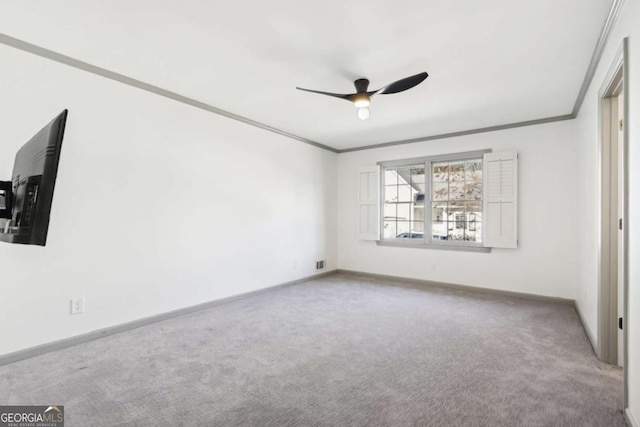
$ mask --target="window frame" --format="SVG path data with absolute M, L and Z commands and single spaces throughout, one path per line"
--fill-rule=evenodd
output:
M 380 179 L 380 200 L 379 204 L 380 214 L 380 235 L 377 245 L 384 246 L 437 249 L 470 251 L 475 252 L 491 252 L 491 247 L 484 247 L 485 235 L 485 227 L 482 227 L 482 242 L 443 240 L 432 240 L 432 209 L 433 163 L 479 159 L 483 160 L 485 154 L 493 151 L 489 149 L 471 151 L 436 155 L 405 159 L 378 162 L 377 165 L 381 168 Z M 384 234 L 385 176 L 385 168 L 414 166 L 423 164 L 425 168 L 424 234 L 422 239 L 384 239 Z M 483 177 L 483 199 L 484 197 L 484 175 Z

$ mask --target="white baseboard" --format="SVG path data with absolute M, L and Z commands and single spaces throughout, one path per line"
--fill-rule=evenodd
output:
M 335 274 L 337 270 L 333 270 L 292 281 L 245 293 L 203 303 L 144 318 L 75 336 L 2 355 L 0 355 L 0 366 L 8 364 L 54 351 L 62 349 L 122 332 L 179 316 L 210 308 L 233 301 L 254 296 L 284 287 L 296 285 L 315 279 L 326 276 Z
M 584 329 L 593 349 L 595 354 L 596 354 L 596 357 L 600 358 L 598 352 L 597 341 L 596 339 L 585 320 L 583 315 L 576 301 L 575 307 L 576 311 Z
M 358 276 L 390 280 L 421 285 L 431 287 L 436 287 L 467 291 L 477 293 L 508 296 L 531 300 L 549 302 L 575 306 L 575 300 L 570 299 L 533 294 L 489 288 L 457 284 L 420 279 L 416 279 L 404 277 L 371 273 L 342 269 L 338 269 L 336 273 L 350 274 Z

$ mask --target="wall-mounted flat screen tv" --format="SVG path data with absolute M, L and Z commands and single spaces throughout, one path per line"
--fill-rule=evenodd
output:
M 64 110 L 24 145 L 18 152 L 15 158 L 13 173 L 11 181 L 0 182 L 0 241 L 23 244 L 45 246 L 49 227 L 51 209 L 62 144 L 68 111 Z

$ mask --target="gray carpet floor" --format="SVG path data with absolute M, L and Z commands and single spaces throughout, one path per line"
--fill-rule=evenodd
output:
M 622 370 L 597 361 L 573 306 L 503 296 L 487 295 L 337 274 L 299 285 L 279 289 L 51 353 L 0 367 L 0 404 L 64 404 L 67 426 L 298 426 L 622 426 Z

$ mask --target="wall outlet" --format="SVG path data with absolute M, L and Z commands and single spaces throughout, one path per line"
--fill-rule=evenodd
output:
M 85 303 L 84 298 L 76 298 L 71 300 L 71 314 L 79 314 L 84 313 L 84 307 Z

